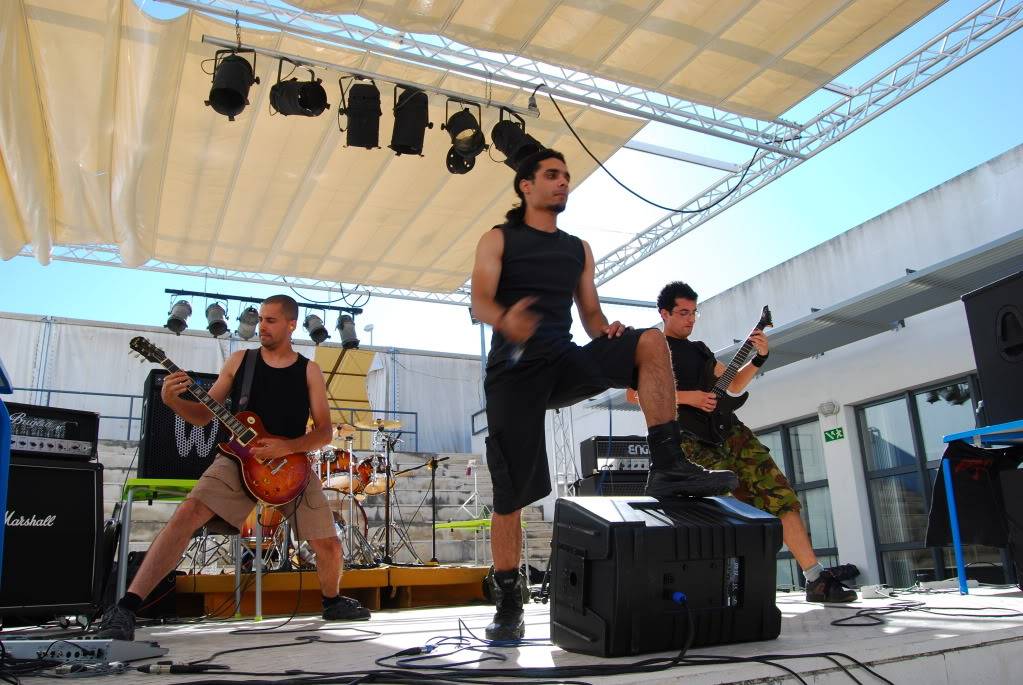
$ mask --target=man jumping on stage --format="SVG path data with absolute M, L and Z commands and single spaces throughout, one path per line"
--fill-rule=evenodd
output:
M 494 330 L 485 381 L 488 426 L 487 461 L 493 485 L 492 548 L 496 580 L 491 589 L 498 609 L 485 634 L 489 640 L 516 640 L 524 636 L 522 589 L 519 571 L 521 541 L 520 510 L 551 492 L 544 431 L 545 410 L 568 406 L 612 387 L 637 387 L 647 425 L 652 464 L 645 492 L 656 497 L 718 495 L 732 490 L 738 481 L 730 471 L 709 471 L 688 461 L 681 450 L 674 397 L 675 386 L 665 337 L 658 329 L 634 330 L 617 321 L 609 324 L 600 307 L 594 280 L 594 259 L 587 243 L 558 229 L 556 218 L 565 209 L 571 178 L 562 154 L 547 148 L 525 158 L 519 166 L 512 187 L 522 203 L 506 213 L 506 223 L 486 232 L 478 242 L 472 279 L 472 310 L 475 318 L 491 325 Z M 574 300 L 591 342 L 581 348 L 571 342 L 571 307 Z
M 729 469 L 738 476 L 740 486 L 731 493 L 738 499 L 779 517 L 782 524 L 784 541 L 800 566 L 806 579 L 806 600 L 812 602 L 850 602 L 856 599 L 856 592 L 846 587 L 818 562 L 800 515 L 801 503 L 789 482 L 773 460 L 767 447 L 763 445 L 746 425 L 733 415 L 731 424 L 720 446 L 684 431 L 681 446 L 688 458 L 707 468 Z M 687 283 L 671 282 L 662 289 L 656 302 L 664 326 L 676 381 L 679 412 L 697 410 L 708 412 L 715 410 L 717 399 L 716 393 L 703 391 L 713 379 L 702 377 L 714 355 L 704 342 L 690 340 L 698 313 L 697 294 Z M 749 336 L 758 354 L 739 371 L 728 389 L 733 394 L 742 393 L 768 357 L 769 347 L 766 335 L 758 329 Z M 726 366 L 715 360 L 714 379 L 724 373 Z
M 251 452 L 256 458 L 268 459 L 315 450 L 331 442 L 332 430 L 324 377 L 318 365 L 292 349 L 291 337 L 297 325 L 298 304 L 288 295 L 273 295 L 261 304 L 259 327 L 260 342 L 246 410 L 259 415 L 268 433 L 282 437 L 262 439 Z M 136 614 L 145 598 L 166 575 L 178 565 L 192 535 L 216 516 L 240 530 L 256 504 L 242 484 L 238 462 L 219 453 L 153 542 L 124 597 L 104 613 L 98 638 L 133 640 Z M 312 476 L 300 498 L 280 508 L 292 520 L 298 536 L 307 540 L 315 553 L 323 607 L 322 615 L 325 620 L 367 620 L 371 613 L 356 600 L 339 595 L 341 573 L 341 544 L 335 529 L 332 514 L 318 478 Z M 191 382 L 182 370 L 166 376 L 160 395 L 165 404 L 189 423 L 202 427 L 214 419 L 211 411 L 201 404 L 181 398 Z M 230 394 L 236 407 L 240 400 L 245 350 L 239 350 L 228 359 L 208 394 L 222 404 Z M 310 414 L 314 423 L 311 431 L 305 432 Z M 127 556 L 127 550 L 120 550 L 122 562 Z

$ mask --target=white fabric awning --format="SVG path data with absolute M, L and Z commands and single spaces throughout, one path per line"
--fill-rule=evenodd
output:
M 6 87 L 0 106 L 0 257 L 9 258 L 30 244 L 45 264 L 52 244 L 117 244 L 126 263 L 139 264 L 153 258 L 168 262 L 439 292 L 453 291 L 468 279 L 476 240 L 513 204 L 512 170 L 481 155 L 470 174 L 452 176 L 443 164 L 451 142 L 442 124 L 446 99 L 432 95 L 424 157 L 396 156 L 387 148 L 392 128 L 392 84 L 382 83 L 381 149 L 346 148 L 337 124 L 338 74 L 320 71 L 332 108 L 317 118 L 271 116 L 267 98 L 277 73 L 277 60 L 259 56 L 256 63 L 261 83 L 250 90 L 250 106 L 232 123 L 203 104 L 210 89 L 209 63 L 216 48 L 201 41 L 204 34 L 234 40 L 234 26 L 192 12 L 172 21 L 158 21 L 142 13 L 131 0 L 13 0 L 0 2 L 0 80 Z M 242 30 L 243 43 L 392 76 L 396 82 L 416 82 L 525 107 L 528 95 L 454 75 L 276 33 Z M 604 160 L 636 133 L 644 122 L 564 103 L 561 108 L 593 152 Z M 566 154 L 577 184 L 595 168 L 549 104 L 539 120 L 526 118 L 527 133 Z M 499 113 L 484 108 L 482 124 L 487 137 Z
M 312 12 L 359 15 L 385 26 L 416 33 L 439 34 L 477 48 L 518 55 L 762 119 L 774 119 L 941 4 L 941 0 L 375 0 L 290 0 L 290 4 Z

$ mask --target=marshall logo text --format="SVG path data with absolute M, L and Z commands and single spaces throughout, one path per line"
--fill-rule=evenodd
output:
M 5 522 L 6 527 L 54 527 L 57 515 L 48 515 L 43 518 L 37 518 L 34 514 L 27 517 L 23 515 L 19 516 L 16 511 L 6 511 Z

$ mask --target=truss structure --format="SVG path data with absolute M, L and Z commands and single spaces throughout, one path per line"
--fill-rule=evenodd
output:
M 780 120 L 764 121 L 517 56 L 483 51 L 440 37 L 404 33 L 362 22 L 358 24 L 339 16 L 314 14 L 282 6 L 274 0 L 161 0 L 167 3 L 232 19 L 237 9 L 244 22 L 425 65 L 436 69 L 530 90 L 542 83 L 557 97 L 740 142 L 756 149 L 749 165 L 730 173 L 596 262 L 596 284 L 604 284 L 851 133 L 1023 26 L 1023 0 L 987 0 L 971 13 L 856 89 L 830 84 L 824 88 L 838 95 L 838 101 L 804 124 Z M 137 269 L 322 291 L 461 305 L 469 305 L 470 291 L 468 282 L 451 294 L 369 286 L 177 264 L 151 260 Z M 125 267 L 115 246 L 67 245 L 53 248 L 51 259 Z M 32 248 L 26 246 L 19 254 L 34 257 Z
M 555 493 L 557 497 L 573 496 L 576 491 L 576 484 L 580 478 L 574 438 L 572 411 L 571 407 L 558 410 L 548 410 L 552 424 L 552 429 L 549 434 L 553 443 L 553 452 L 556 476 Z

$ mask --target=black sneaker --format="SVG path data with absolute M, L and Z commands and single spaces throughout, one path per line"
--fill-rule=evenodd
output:
M 859 576 L 860 572 L 858 568 L 855 564 L 841 564 L 827 569 L 836 580 L 844 582 L 851 580 Z
M 734 472 L 723 470 L 709 470 L 684 459 L 667 469 L 650 469 L 644 493 L 655 498 L 664 498 L 686 496 L 696 497 L 725 495 L 738 488 L 738 480 Z
M 322 616 L 324 620 L 331 621 L 356 620 L 369 620 L 371 616 L 370 611 L 353 598 L 339 595 L 336 600 L 323 608 Z
M 857 593 L 844 585 L 828 570 L 823 570 L 817 580 L 806 583 L 806 601 L 822 603 L 848 603 L 857 600 Z
M 100 639 L 108 639 L 128 641 L 133 641 L 134 637 L 136 617 L 134 613 L 115 604 L 104 612 L 98 632 L 93 637 Z
M 513 579 L 498 579 L 495 574 L 491 589 L 491 595 L 494 599 L 497 611 L 491 624 L 486 627 L 485 634 L 487 640 L 499 642 L 507 642 L 521 640 L 524 636 L 523 588 L 525 584 L 522 575 L 516 571 Z

